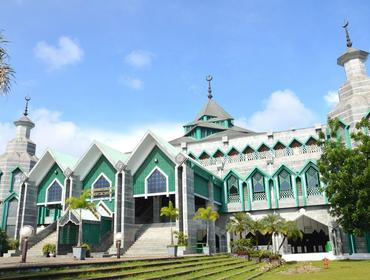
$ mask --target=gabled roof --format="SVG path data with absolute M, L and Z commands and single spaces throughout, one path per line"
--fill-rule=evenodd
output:
M 221 119 L 233 119 L 233 117 L 229 114 L 211 98 L 212 99 L 208 99 L 207 103 L 205 105 L 198 114 L 196 118 L 196 120 L 199 120 L 203 115 L 212 116 Z

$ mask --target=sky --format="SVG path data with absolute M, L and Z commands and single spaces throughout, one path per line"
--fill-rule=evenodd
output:
M 13 122 L 22 113 L 25 95 L 31 96 L 30 117 L 36 125 L 31 138 L 38 144 L 38 156 L 48 147 L 77 156 L 83 153 L 94 138 L 123 151 L 132 150 L 148 128 L 169 141 L 182 135 L 182 125 L 192 120 L 207 100 L 207 75 L 213 75 L 212 87 L 214 99 L 235 118 L 235 123 L 254 131 L 280 130 L 312 126 L 317 123 L 325 123 L 327 114 L 337 101 L 337 90 L 345 80 L 344 70 L 335 61 L 345 50 L 345 36 L 341 25 L 348 18 L 353 47 L 370 51 L 370 1 L 292 1 L 266 0 L 246 1 L 190 0 L 186 1 L 166 0 L 75 1 L 69 0 L 40 1 L 22 0 L 1 0 L 0 31 L 10 42 L 7 46 L 11 64 L 17 73 L 9 96 L 0 96 L 0 154 L 14 134 Z

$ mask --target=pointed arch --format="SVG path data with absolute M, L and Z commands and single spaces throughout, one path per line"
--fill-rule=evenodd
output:
M 201 160 L 209 159 L 210 157 L 210 155 L 205 151 L 204 151 L 199 155 L 198 159 Z
M 60 204 L 62 203 L 63 185 L 56 177 L 52 182 L 46 189 L 46 200 L 45 198 L 46 204 Z
M 168 175 L 162 170 L 157 166 L 152 169 L 152 170 L 145 179 L 145 197 L 150 196 L 164 194 L 168 195 L 169 192 L 168 187 Z
M 274 174 L 274 175 L 277 179 L 278 184 L 279 196 L 280 199 L 294 197 L 293 192 L 293 185 L 292 176 L 290 175 L 295 175 L 295 172 L 291 170 L 291 169 L 284 165 L 282 165 Z
M 276 150 L 282 150 L 286 148 L 286 144 L 285 146 L 279 139 L 273 146 L 273 149 Z
M 264 143 L 263 143 L 258 147 L 257 151 L 260 152 L 264 152 L 269 151 L 271 150 L 269 146 Z
M 214 157 L 212 158 L 220 158 L 225 156 L 225 155 L 218 147 L 215 152 L 214 152 L 212 156 Z
M 288 147 L 293 148 L 298 148 L 302 146 L 303 145 L 301 141 L 300 141 L 295 138 L 294 137 L 288 145 Z
M 311 136 L 305 141 L 305 145 L 308 146 L 313 146 L 318 144 L 318 141 L 315 137 Z
M 191 152 L 189 152 L 188 155 L 189 157 L 195 160 L 196 158 L 196 156 Z
M 249 145 L 246 145 L 242 151 L 243 154 L 250 154 L 255 152 L 255 149 Z
M 11 171 L 10 178 L 10 192 L 14 192 L 18 193 L 20 189 L 21 185 L 22 178 L 25 173 L 20 167 L 16 167 Z
M 240 154 L 240 153 L 235 147 L 231 147 L 228 152 L 227 155 L 230 156 L 235 156 Z
M 102 173 L 99 174 L 93 182 L 91 186 L 91 190 L 92 192 L 91 194 L 92 198 L 100 198 L 107 197 L 111 198 L 112 192 L 112 182 L 108 177 L 107 175 L 102 172 Z

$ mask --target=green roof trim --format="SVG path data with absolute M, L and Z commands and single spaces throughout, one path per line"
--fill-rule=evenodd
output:
M 300 175 L 304 174 L 307 170 L 308 168 L 312 167 L 318 171 L 319 172 L 320 172 L 318 167 L 315 161 L 313 160 L 308 160 L 307 163 L 306 161 L 300 171 L 298 171 L 299 175 Z
M 269 179 L 272 177 L 269 175 L 261 169 L 259 167 L 255 166 L 251 171 L 245 178 L 245 182 L 246 181 L 250 178 L 254 176 L 254 174 L 258 173 L 257 172 L 261 173 L 264 177 Z
M 293 137 L 293 139 L 288 143 L 287 147 L 290 147 L 293 142 L 295 141 L 302 145 L 303 145 L 302 141 L 298 140 L 297 138 Z
M 235 170 L 232 168 L 223 176 L 223 180 L 227 180 L 229 176 L 230 177 L 232 175 L 236 176 L 239 180 L 244 181 L 242 176 Z
M 285 170 L 292 175 L 296 175 L 298 173 L 296 172 L 295 171 L 284 164 L 282 164 L 272 175 L 271 177 L 275 177 L 277 175 L 283 170 Z

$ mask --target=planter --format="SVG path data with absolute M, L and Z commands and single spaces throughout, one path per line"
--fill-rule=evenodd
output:
M 43 256 L 46 257 L 50 257 L 50 253 L 48 252 L 43 252 Z
M 185 255 L 186 247 L 187 246 L 178 246 L 177 253 L 178 256 L 184 256 Z
M 208 255 L 210 255 L 210 250 L 209 246 L 207 247 L 208 246 L 204 246 L 203 249 L 203 254 Z
M 86 253 L 86 258 L 90 258 L 91 257 L 91 253 L 90 250 L 87 250 Z
M 78 259 L 79 260 L 85 260 L 86 256 L 86 248 L 80 247 L 73 247 L 73 254 L 74 258 Z
M 167 249 L 169 256 L 173 257 L 177 257 L 177 251 L 178 247 L 176 246 L 168 246 Z

